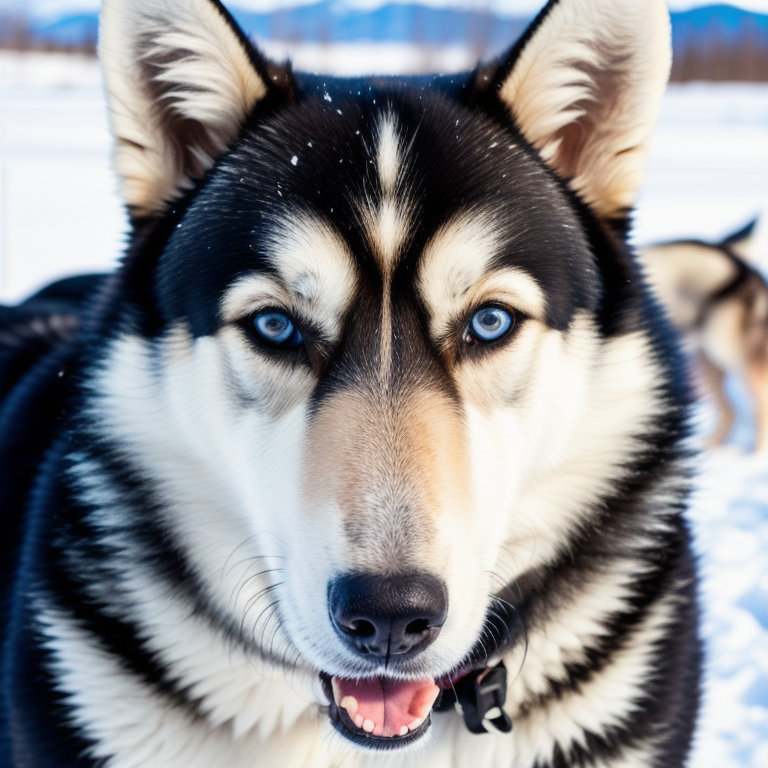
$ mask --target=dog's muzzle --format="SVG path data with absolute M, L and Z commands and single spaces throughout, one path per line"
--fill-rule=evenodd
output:
M 448 601 L 444 583 L 430 574 L 422 572 L 405 573 L 387 576 L 353 572 L 336 577 L 328 586 L 328 604 L 331 623 L 344 645 L 359 657 L 392 668 L 416 656 L 435 641 L 447 617 Z M 331 706 L 331 718 L 335 725 L 347 738 L 370 747 L 386 748 L 415 740 L 426 731 L 431 709 L 441 690 L 434 680 L 397 680 L 386 677 L 351 679 L 327 676 L 324 682 Z
M 329 704 L 330 719 L 337 730 L 352 742 L 373 749 L 395 749 L 418 740 L 429 728 L 432 711 L 444 711 L 459 702 L 467 729 L 475 733 L 484 733 L 489 721 L 497 731 L 509 732 L 513 725 L 504 710 L 506 691 L 506 669 L 498 658 L 521 637 L 519 617 L 511 603 L 504 601 L 488 614 L 484 635 L 456 671 L 438 679 L 402 680 L 376 676 L 351 679 L 324 673 L 320 675 Z M 436 640 L 447 617 L 448 601 L 444 584 L 431 574 L 420 572 L 384 576 L 353 572 L 336 577 L 328 586 L 328 604 L 331 623 L 342 642 L 358 657 L 394 669 L 416 656 Z

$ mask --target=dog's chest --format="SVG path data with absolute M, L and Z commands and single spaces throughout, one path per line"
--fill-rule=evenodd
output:
M 125 768 L 150 764 L 155 768 L 208 768 L 212 765 L 221 765 L 230 768 L 253 768 L 257 766 L 300 766 L 304 768 L 443 768 L 459 768 L 470 765 L 476 768 L 516 768 L 517 764 L 510 754 L 511 735 L 489 734 L 478 738 L 465 729 L 457 713 L 442 713 L 434 717 L 432 737 L 427 744 L 417 746 L 410 753 L 363 752 L 352 749 L 341 740 L 315 706 L 310 706 L 301 717 L 286 730 L 275 730 L 269 734 L 262 734 L 259 726 L 239 738 L 233 738 L 229 724 L 214 729 L 203 724 L 186 721 L 176 713 L 169 712 L 159 721 L 150 742 L 127 744 L 106 764 L 110 768 Z
M 334 731 L 323 707 L 317 702 L 323 700 L 309 676 L 260 664 L 238 665 L 231 655 L 219 655 L 220 665 L 209 656 L 211 675 L 198 676 L 193 655 L 185 655 L 188 687 L 175 697 L 161 693 L 127 670 L 74 624 L 49 612 L 48 647 L 54 651 L 59 690 L 69 691 L 73 722 L 92 745 L 89 755 L 106 768 L 208 768 L 219 765 L 234 768 L 297 766 L 304 768 L 440 768 L 471 766 L 475 768 L 515 768 L 516 734 L 489 733 L 480 737 L 468 732 L 458 711 L 432 713 L 433 726 L 428 737 L 408 752 L 366 752 L 353 748 Z

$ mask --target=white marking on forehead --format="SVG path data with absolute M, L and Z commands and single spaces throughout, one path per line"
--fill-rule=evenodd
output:
M 473 307 L 488 301 L 504 302 L 536 319 L 544 319 L 545 303 L 543 292 L 531 275 L 521 269 L 510 267 L 491 268 L 493 260 L 499 253 L 503 245 L 492 217 L 475 212 L 467 212 L 457 216 L 441 228 L 426 246 L 421 263 L 417 284 L 429 311 L 432 334 L 438 338 L 445 334 L 451 322 Z
M 377 206 L 370 198 L 361 207 L 361 218 L 374 256 L 381 271 L 383 284 L 381 320 L 380 375 L 385 381 L 392 359 L 391 317 L 390 294 L 392 277 L 403 243 L 407 238 L 410 222 L 407 206 L 407 196 L 403 191 L 398 196 L 398 184 L 404 159 L 395 115 L 388 111 L 380 117 L 377 128 L 376 162 L 381 186 L 381 200 Z
M 394 269 L 401 246 L 407 236 L 410 220 L 407 209 L 407 197 L 404 193 L 398 194 L 398 182 L 404 160 L 402 148 L 398 134 L 396 116 L 388 112 L 380 117 L 377 129 L 376 163 L 382 189 L 381 202 L 377 205 L 370 199 L 363 203 L 361 210 L 362 221 L 374 254 L 386 282 Z
M 319 325 L 325 332 L 334 337 L 338 334 L 342 315 L 350 305 L 357 281 L 352 255 L 345 241 L 328 223 L 317 217 L 303 214 L 285 216 L 267 239 L 268 249 L 267 257 L 277 272 L 277 278 L 270 274 L 262 273 L 244 276 L 229 288 L 222 303 L 222 317 L 227 322 L 233 322 L 271 302 L 287 308 L 295 308 Z
M 379 124 L 377 155 L 377 166 L 384 196 L 390 196 L 395 193 L 401 164 L 401 155 L 395 117 L 391 113 L 383 116 Z
M 400 248 L 407 234 L 409 222 L 408 216 L 395 199 L 385 197 L 377 209 L 370 205 L 363 213 L 364 223 L 375 257 L 386 280 L 394 270 Z

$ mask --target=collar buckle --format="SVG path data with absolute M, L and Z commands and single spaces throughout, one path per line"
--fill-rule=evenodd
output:
M 453 691 L 445 691 L 436 709 L 440 711 L 450 708 L 456 701 L 460 703 L 466 727 L 473 733 L 480 734 L 489 732 L 484 725 L 484 721 L 491 710 L 496 710 L 500 713 L 488 720 L 499 732 L 506 733 L 512 731 L 512 721 L 503 708 L 506 700 L 507 684 L 507 674 L 505 664 L 501 662 L 494 667 L 477 669 L 469 672 L 454 683 Z M 449 700 L 447 694 L 455 692 Z

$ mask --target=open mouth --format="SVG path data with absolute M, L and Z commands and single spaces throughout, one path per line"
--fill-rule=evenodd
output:
M 434 680 L 408 681 L 377 677 L 355 680 L 342 678 L 321 673 L 321 678 L 326 695 L 330 703 L 330 718 L 335 728 L 343 735 L 356 744 L 370 748 L 381 749 L 399 748 L 419 739 L 429 729 L 431 709 L 441 690 Z
M 524 634 L 519 613 L 511 600 L 502 600 L 487 616 L 482 634 L 465 658 L 449 672 L 435 679 L 399 680 L 383 677 L 345 678 L 319 672 L 324 692 L 329 702 L 329 717 L 336 730 L 351 742 L 368 749 L 398 749 L 418 740 L 429 730 L 432 711 L 449 710 L 459 701 L 467 728 L 474 733 L 487 732 L 482 722 L 487 717 L 499 732 L 507 733 L 513 726 L 503 709 L 506 692 L 506 670 L 500 660 L 505 650 L 511 648 Z

